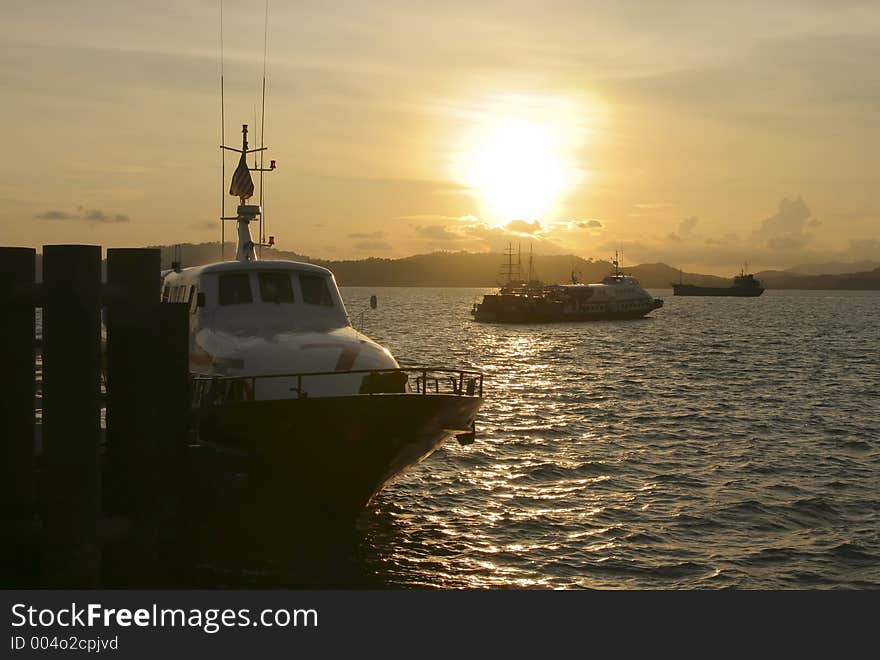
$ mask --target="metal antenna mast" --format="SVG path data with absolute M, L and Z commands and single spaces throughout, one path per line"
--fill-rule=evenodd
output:
M 219 0 L 220 26 L 220 73 L 221 119 L 221 145 L 225 144 L 225 114 L 224 91 L 224 61 L 223 38 L 223 1 Z M 221 228 L 221 239 L 220 243 L 221 261 L 225 261 L 225 224 L 224 219 L 226 215 L 225 210 L 225 155 L 222 145 L 220 150 L 221 158 L 221 214 L 220 218 Z
M 267 60 L 269 0 L 266 0 L 265 7 L 264 40 L 264 55 L 263 66 L 262 89 L 260 131 L 260 147 L 264 149 L 265 117 L 266 76 Z M 262 209 L 264 203 L 263 182 L 264 161 L 263 160 L 263 151 L 260 151 L 260 159 L 259 166 L 260 176 L 259 180 L 260 186 L 260 205 Z M 259 231 L 260 257 L 262 253 L 262 246 L 265 241 L 264 220 L 264 215 L 260 214 Z

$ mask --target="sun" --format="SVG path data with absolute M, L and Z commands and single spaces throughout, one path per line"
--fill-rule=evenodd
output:
M 475 192 L 483 207 L 484 214 L 501 223 L 516 219 L 543 219 L 555 210 L 563 197 L 580 178 L 582 173 L 574 160 L 574 152 L 581 144 L 581 133 L 569 113 L 561 113 L 558 103 L 551 104 L 519 101 L 511 106 L 509 98 L 504 107 L 481 113 L 480 118 L 467 134 L 454 161 L 456 178 Z
M 502 220 L 541 218 L 551 209 L 560 195 L 569 185 L 570 173 L 566 168 L 557 145 L 558 139 L 552 126 L 521 120 L 507 120 L 488 130 L 485 136 L 474 146 L 469 158 L 466 175 L 467 183 L 477 191 L 492 213 Z

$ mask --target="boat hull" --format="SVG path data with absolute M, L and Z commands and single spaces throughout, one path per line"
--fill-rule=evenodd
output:
M 551 303 L 526 299 L 507 301 L 502 304 L 491 304 L 484 298 L 484 302 L 475 306 L 472 312 L 475 321 L 490 323 L 505 323 L 516 324 L 629 320 L 643 318 L 652 311 L 663 306 L 663 300 L 654 299 L 636 306 L 632 305 L 622 310 L 612 303 L 600 309 L 584 310 L 573 310 L 560 303 Z M 487 300 L 493 300 L 488 295 Z
M 722 287 L 706 287 L 691 285 L 679 285 L 677 284 L 673 286 L 673 292 L 675 296 L 714 296 L 737 297 L 755 297 L 760 296 L 764 292 L 764 288 Z
M 554 315 L 546 314 L 535 314 L 527 312 L 474 312 L 474 320 L 479 322 L 520 324 L 539 323 L 577 322 L 600 321 L 629 320 L 644 318 L 651 310 L 643 311 L 609 312 L 558 314 Z
M 201 496 L 215 507 L 223 500 L 220 510 L 244 509 L 248 516 L 257 511 L 275 521 L 281 516 L 295 515 L 297 524 L 337 525 L 351 522 L 373 497 L 398 474 L 431 454 L 448 436 L 472 434 L 474 420 L 482 399 L 476 396 L 401 393 L 240 402 L 211 407 L 198 413 L 198 442 L 194 445 L 192 463 Z

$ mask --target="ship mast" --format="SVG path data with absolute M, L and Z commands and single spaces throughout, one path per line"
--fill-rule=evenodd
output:
M 248 153 L 264 152 L 268 148 L 264 146 L 253 149 L 248 149 L 248 124 L 242 124 L 242 145 L 241 150 L 221 144 L 221 149 L 235 152 L 241 154 L 238 166 L 233 174 L 229 194 L 240 198 L 236 216 L 223 216 L 221 220 L 236 220 L 238 227 L 238 245 L 236 253 L 236 260 L 246 262 L 258 260 L 255 247 L 270 247 L 274 245 L 274 237 L 270 235 L 268 243 L 255 244 L 252 239 L 249 224 L 262 216 L 262 209 L 260 205 L 247 204 L 246 201 L 253 196 L 254 186 L 250 172 L 255 171 L 261 172 L 272 171 L 276 168 L 276 161 L 271 159 L 269 168 L 257 167 L 248 167 L 246 157 Z
M 502 277 L 506 276 L 506 282 L 505 286 L 509 286 L 521 279 L 521 259 L 518 251 L 517 261 L 515 264 L 513 260 L 513 254 L 512 243 L 509 243 L 506 250 L 507 258 L 507 263 L 502 265 L 501 272 Z
M 533 247 L 530 242 L 529 256 L 528 269 L 528 276 L 527 281 L 529 284 L 532 282 L 533 272 Z

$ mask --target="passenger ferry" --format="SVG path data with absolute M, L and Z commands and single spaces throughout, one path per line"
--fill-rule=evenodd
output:
M 498 323 L 534 323 L 638 319 L 663 306 L 663 300 L 652 296 L 643 289 L 636 278 L 621 273 L 619 265 L 619 255 L 613 259 L 614 272 L 603 279 L 601 283 L 581 284 L 573 274 L 571 284 L 544 285 L 539 283 L 525 283 L 509 282 L 496 293 L 484 295 L 482 303 L 475 303 L 471 312 L 476 321 Z

